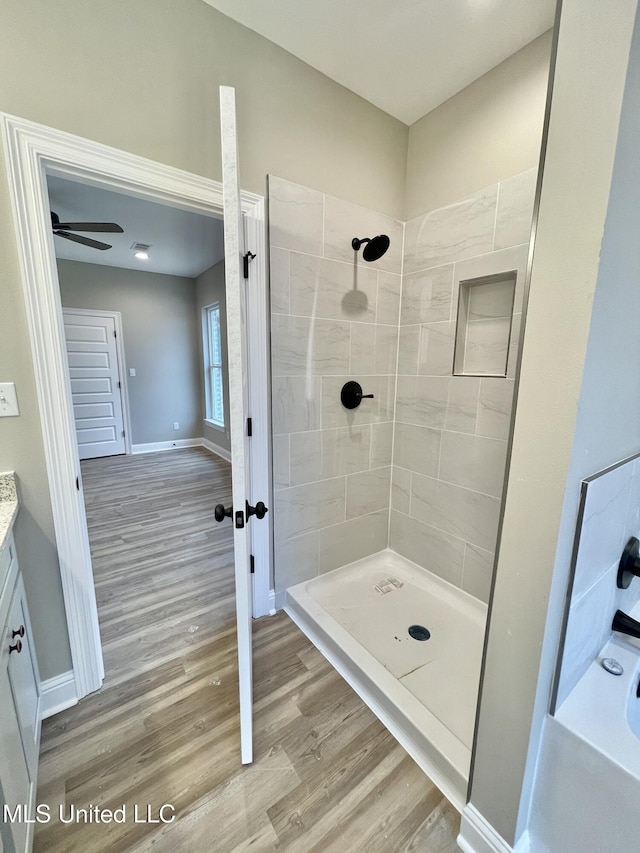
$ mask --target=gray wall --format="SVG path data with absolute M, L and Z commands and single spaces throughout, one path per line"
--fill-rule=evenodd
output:
M 451 203 L 536 166 L 538 162 L 549 70 L 551 32 L 547 32 L 410 127 L 409 138 L 404 219 L 408 219 Z
M 638 308 L 638 196 L 640 188 L 633 138 L 637 138 L 637 47 L 634 53 L 634 78 L 629 90 L 629 108 L 618 152 L 620 166 L 609 203 L 624 84 L 637 3 L 633 0 L 617 3 L 615 16 L 597 0 L 563 0 L 553 95 L 533 265 L 512 450 L 480 708 L 471 802 L 510 843 L 526 827 L 533 774 L 549 700 L 565 599 L 581 479 L 639 449 L 640 384 L 637 324 Z
M 221 327 L 221 337 L 223 364 L 223 398 L 226 428 L 222 430 L 204 420 L 205 403 L 202 389 L 200 395 L 202 405 L 203 419 L 201 423 L 201 435 L 219 447 L 230 452 L 229 410 L 229 400 L 226 311 L 225 272 L 224 260 L 200 274 L 196 279 L 196 305 L 198 330 L 201 328 L 202 308 L 216 301 L 220 303 Z M 201 383 L 201 389 L 204 388 L 203 366 L 204 362 L 202 348 L 202 334 L 198 336 L 199 346 L 199 359 Z
M 57 260 L 62 303 L 63 307 L 119 311 L 122 316 L 123 333 L 131 423 L 131 440 L 133 445 L 202 437 L 201 375 L 198 341 L 202 334 L 196 318 L 196 282 L 189 278 L 62 260 Z M 128 368 L 136 368 L 136 377 L 128 376 Z M 179 430 L 173 430 L 173 422 L 179 422 Z
M 243 188 L 265 194 L 265 175 L 271 170 L 395 215 L 402 214 L 408 128 L 254 33 L 238 25 L 199 0 L 93 0 L 69 0 L 56 6 L 35 0 L 3 0 L 0 13 L 3 48 L 0 52 L 1 110 L 216 179 L 221 177 L 218 107 L 218 84 L 237 86 Z M 0 187 L 0 279 L 3 283 L 0 316 L 0 360 L 4 381 L 15 381 L 22 414 L 0 424 L 0 470 L 16 470 L 23 504 L 15 535 L 25 576 L 43 679 L 71 668 L 36 394 L 24 301 L 7 184 L 3 176 Z M 0 172 L 4 174 L 4 154 L 0 152 Z M 61 87 L 59 73 L 65 72 L 65 84 Z

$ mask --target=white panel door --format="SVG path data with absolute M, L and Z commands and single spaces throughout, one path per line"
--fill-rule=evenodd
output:
M 259 510 L 257 516 L 249 512 L 251 499 L 250 482 L 250 446 L 246 427 L 249 402 L 245 283 L 243 275 L 244 237 L 241 208 L 237 145 L 235 105 L 235 89 L 228 87 L 220 87 L 220 98 L 224 218 L 228 356 L 230 401 L 230 424 L 233 503 L 230 516 L 234 526 L 235 577 L 239 676 L 241 746 L 241 761 L 249 764 L 252 760 L 252 588 L 250 568 L 251 525 L 268 523 L 261 520 L 264 514 Z
M 63 309 L 65 336 L 78 448 L 80 459 L 85 459 L 126 453 L 121 392 L 121 378 L 117 352 L 114 316 L 75 312 L 71 309 Z

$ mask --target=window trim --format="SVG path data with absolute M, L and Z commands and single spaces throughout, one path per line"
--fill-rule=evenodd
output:
M 215 301 L 202 307 L 202 335 L 205 402 L 205 421 L 213 427 L 221 431 L 226 432 L 226 413 L 224 399 L 224 365 L 222 339 L 221 306 L 219 301 Z M 213 382 L 212 378 L 214 369 L 220 372 L 221 397 L 220 402 L 222 412 L 222 420 L 215 418 L 214 405 Z M 219 363 L 214 360 L 213 346 L 214 338 L 212 333 L 211 316 L 217 311 L 217 321 L 220 346 L 220 359 Z

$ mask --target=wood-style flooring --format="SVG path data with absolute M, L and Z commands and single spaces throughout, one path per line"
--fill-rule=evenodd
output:
M 51 821 L 35 825 L 35 853 L 143 853 L 225 853 L 232 851 L 286 851 L 290 853 L 396 853 L 414 851 L 453 853 L 460 817 L 355 694 L 283 612 L 254 622 L 254 764 L 240 764 L 234 598 L 232 526 L 213 521 L 214 504 L 231 502 L 230 465 L 199 447 L 135 457 L 116 457 L 86 461 L 82 467 L 106 673 L 103 689 L 43 723 L 37 802 L 51 806 Z M 96 808 L 114 810 L 124 822 L 90 822 L 66 823 L 75 808 L 97 816 Z M 135 822 L 156 819 L 164 803 L 176 809 L 172 823 Z

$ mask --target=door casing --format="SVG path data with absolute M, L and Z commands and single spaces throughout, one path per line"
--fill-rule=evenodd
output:
M 104 671 L 93 579 L 69 381 L 66 369 L 63 321 L 50 220 L 46 175 L 55 175 L 198 212 L 223 214 L 222 183 L 5 113 L 0 115 L 31 343 L 46 462 L 75 685 L 75 701 L 101 687 Z M 272 495 L 267 307 L 268 303 L 264 197 L 242 190 L 241 203 L 248 245 L 257 257 L 250 265 L 247 285 L 248 311 L 254 319 L 249 365 L 253 427 L 251 476 L 252 494 Z M 271 568 L 272 513 L 266 525 L 256 526 L 253 543 L 255 562 L 253 600 L 255 617 L 273 611 L 273 592 L 270 588 Z

